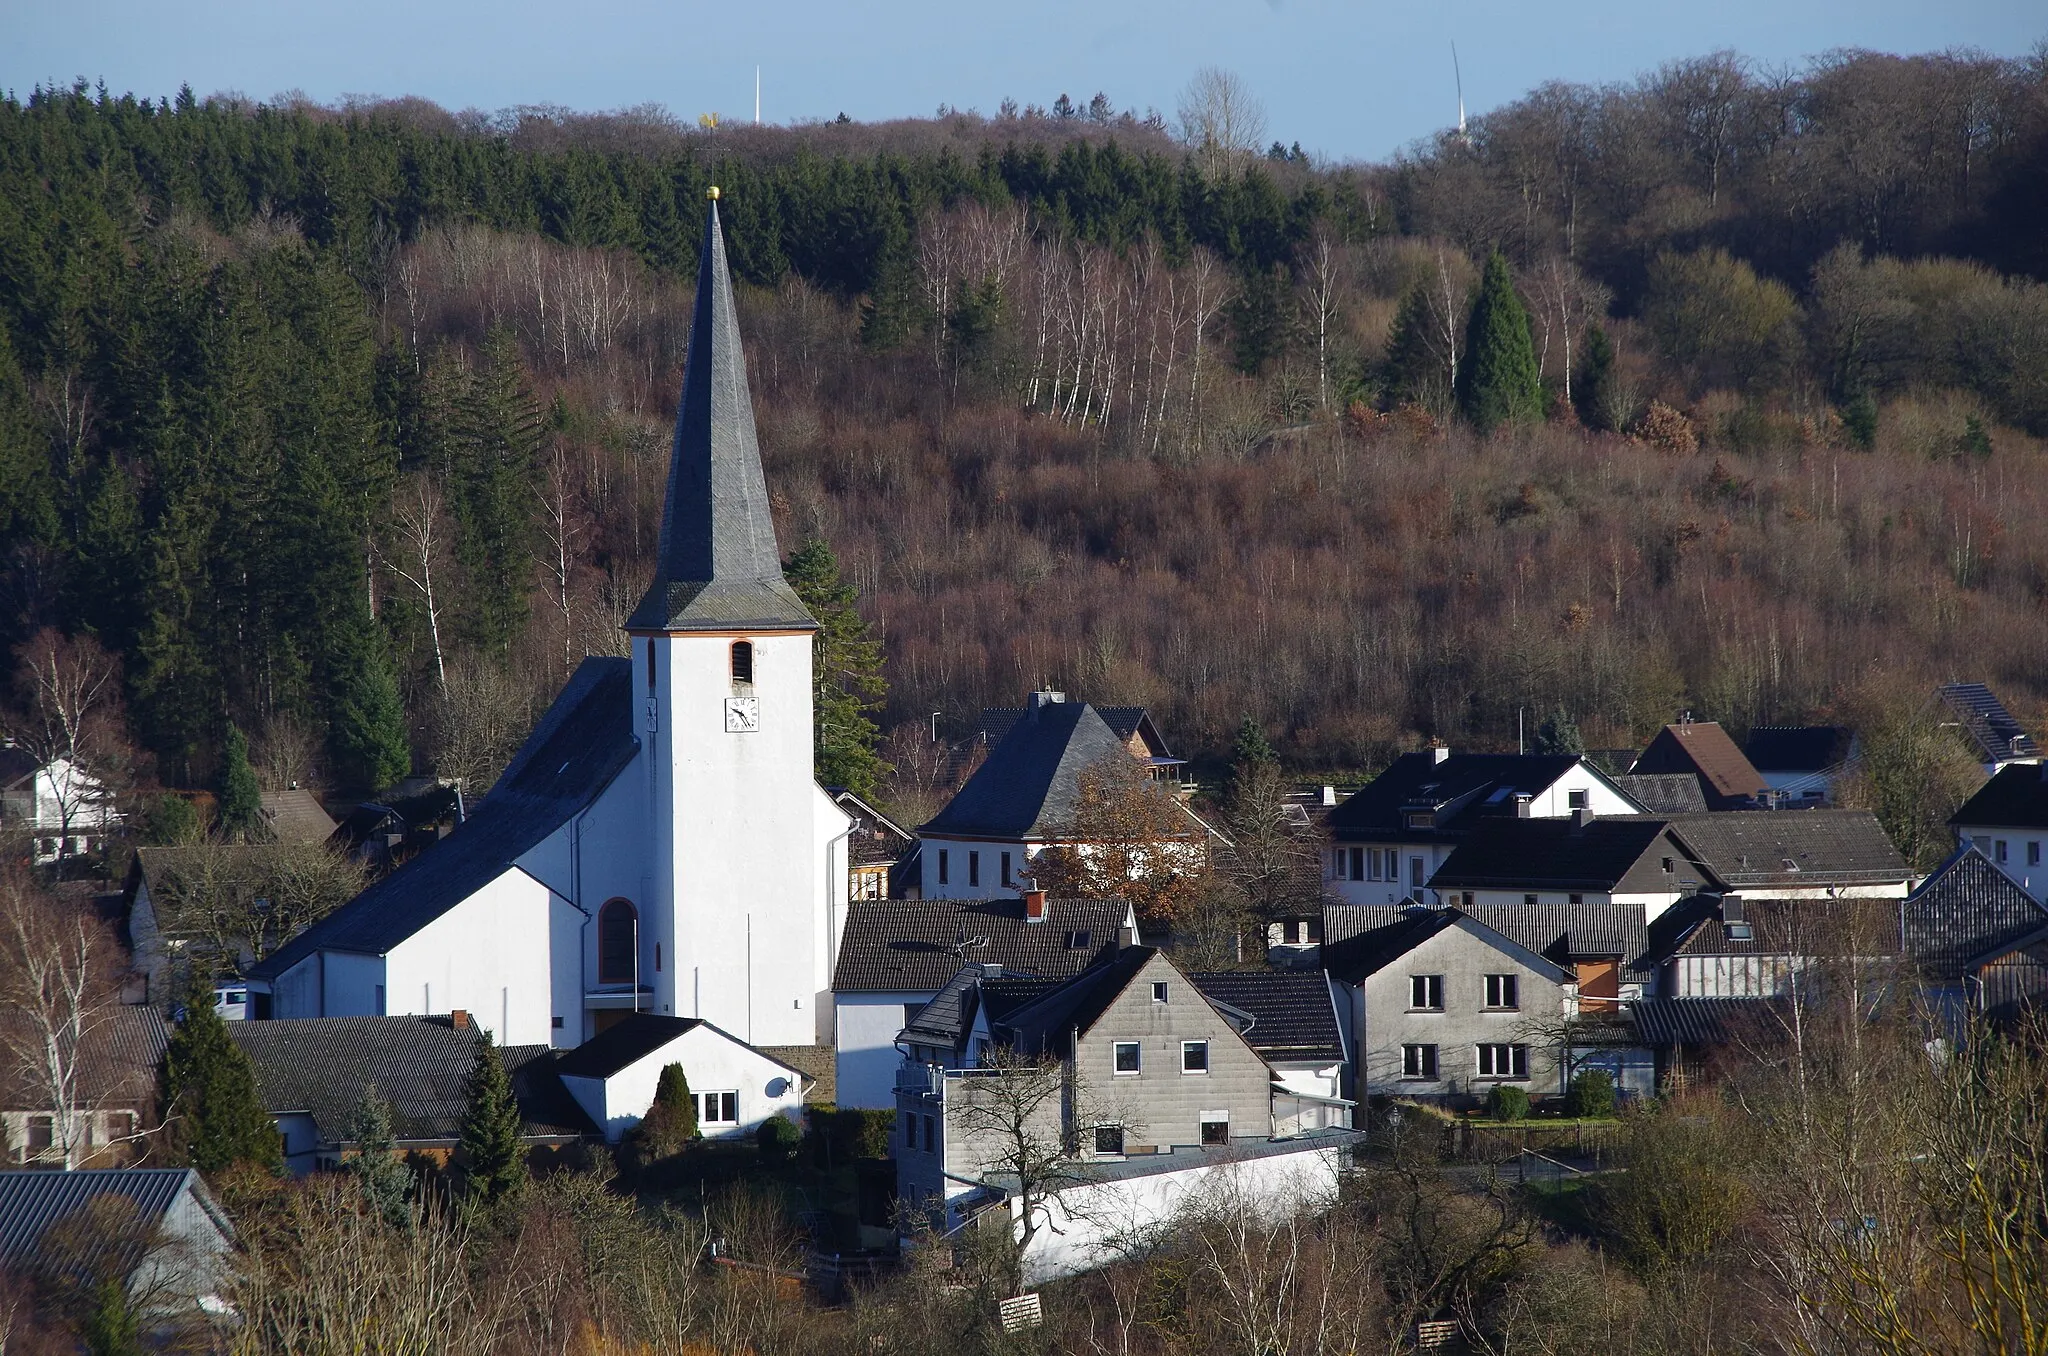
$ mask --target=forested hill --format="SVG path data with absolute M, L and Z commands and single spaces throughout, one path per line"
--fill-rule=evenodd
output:
M 952 723 L 1046 681 L 1103 701 L 1145 701 L 1194 752 L 1256 715 L 1302 764 L 1363 766 L 1421 734 L 1498 744 L 1522 709 L 1567 704 L 1596 741 L 1629 742 L 1685 704 L 1736 723 L 1802 718 L 1932 674 L 2003 681 L 2023 706 L 2041 696 L 2041 434 L 2048 431 L 2048 290 L 2012 275 L 2048 271 L 2048 75 L 2041 64 L 1860 54 L 1773 79 L 1717 56 L 1605 90 L 1552 85 L 1388 166 L 1317 167 L 1294 150 L 1180 145 L 1129 117 L 952 117 L 910 125 L 685 131 L 655 116 L 455 118 L 413 101 L 349 110 L 49 91 L 0 103 L 0 642 L 56 632 L 120 660 L 118 729 L 172 785 L 205 781 L 230 722 L 252 731 L 272 776 L 373 786 L 414 764 L 485 781 L 580 653 L 613 648 L 651 546 L 704 189 L 720 184 L 783 540 L 829 539 L 886 648 L 890 723 Z M 1496 249 L 1512 273 L 1541 398 L 1484 437 L 1466 421 L 1469 329 L 1481 264 Z

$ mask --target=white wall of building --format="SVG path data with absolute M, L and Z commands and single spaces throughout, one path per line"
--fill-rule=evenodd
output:
M 840 993 L 836 1000 L 835 1064 L 836 1068 L 835 1099 L 838 1106 L 851 1108 L 884 1109 L 895 1106 L 894 1083 L 902 1058 L 894 1040 L 905 1024 L 907 1006 L 923 1006 L 935 995 L 931 992 Z
M 465 1009 L 503 1045 L 549 1044 L 552 1032 L 551 970 L 548 948 L 552 894 L 546 885 L 514 867 L 394 947 L 384 958 L 384 1015 L 430 1015 Z M 366 1006 L 374 1014 L 374 995 L 367 1005 L 359 992 L 341 999 L 330 967 L 325 1015 L 355 1015 Z M 338 1010 L 337 1002 L 347 1002 L 350 1010 Z
M 921 868 L 922 894 L 925 899 L 982 899 L 1015 897 L 1024 886 L 1022 879 L 1028 861 L 1044 848 L 1045 844 L 997 840 L 975 840 L 929 837 L 922 839 Z M 1010 854 L 1010 881 L 1004 883 L 1003 856 Z
M 708 1139 L 750 1136 L 773 1114 L 796 1119 L 801 1117 L 802 1091 L 799 1077 L 791 1070 L 708 1025 L 688 1031 L 605 1079 L 562 1077 L 564 1086 L 603 1131 L 608 1142 L 617 1143 L 651 1108 L 662 1071 L 669 1064 L 681 1064 L 693 1093 L 736 1092 L 738 1123 L 722 1125 L 700 1123 L 700 1132 Z
M 1974 844 L 1983 855 L 2038 902 L 2048 903 L 2048 831 L 2038 827 L 1983 825 L 1957 825 L 1958 843 Z

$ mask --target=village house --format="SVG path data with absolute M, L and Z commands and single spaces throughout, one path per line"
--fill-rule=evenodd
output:
M 1949 683 L 1936 688 L 1936 700 L 1942 709 L 1943 723 L 1959 730 L 1989 777 L 2010 763 L 2037 764 L 2042 757 L 2038 744 L 1991 690 L 1983 683 Z
M 1753 726 L 1743 746 L 1743 753 L 1768 786 L 1774 804 L 1781 808 L 1805 808 L 1832 803 L 1837 784 L 1854 770 L 1861 758 L 1860 744 L 1853 730 L 1840 726 Z
M 352 1127 L 370 1090 L 389 1105 L 396 1151 L 445 1164 L 456 1147 L 468 1106 L 467 1086 L 478 1054 L 478 1032 L 470 1014 L 460 1010 L 448 1015 L 295 1019 L 231 1023 L 230 1034 L 254 1066 L 261 1103 L 277 1123 L 285 1165 L 296 1174 L 337 1167 L 354 1144 Z M 544 1043 L 500 1047 L 522 1120 L 521 1140 L 531 1150 L 565 1147 L 593 1134 L 597 1128 L 569 1094 L 555 1068 L 553 1051 Z
M 1393 904 L 1409 898 L 1420 899 L 1432 876 L 1457 846 L 1486 824 L 1501 819 L 1564 819 L 1584 810 L 1599 816 L 1639 813 L 1645 808 L 1585 759 L 1576 756 L 1460 754 L 1440 747 L 1399 756 L 1379 777 L 1329 811 L 1324 822 L 1332 844 L 1325 866 L 1326 888 L 1336 898 L 1351 904 Z
M 1629 770 L 1631 775 L 1689 775 L 1697 779 L 1708 811 L 1767 808 L 1770 787 L 1719 723 L 1687 720 L 1664 727 L 1636 759 Z
M 859 901 L 850 906 L 833 981 L 836 1032 L 836 1100 L 841 1106 L 876 1109 L 894 1106 L 894 1079 L 902 1058 L 896 1044 L 899 1031 L 969 962 L 1024 979 L 1063 980 L 1087 968 L 1137 936 L 1135 915 L 1127 901 L 1047 899 L 1042 892 L 1026 892 L 1021 898 Z
M 849 877 L 846 897 L 851 901 L 915 897 L 921 884 L 916 856 L 918 843 L 914 835 L 851 790 L 833 789 L 830 795 L 851 821 L 846 840 Z
M 1272 1071 L 1273 1135 L 1288 1136 L 1329 1128 L 1348 1128 L 1354 1124 L 1355 1099 L 1350 1095 L 1350 1059 L 1337 1006 L 1337 993 L 1327 973 L 1318 967 L 1289 970 L 1243 970 L 1189 973 L 1188 979 L 1215 1007 L 1237 1022 L 1240 1034 Z
M 1174 756 L 1146 708 L 1139 706 L 1094 705 L 1094 709 L 1135 759 L 1145 766 L 1154 779 L 1179 784 L 1187 761 Z M 1017 722 L 1029 714 L 1029 706 L 1016 708 L 1000 707 L 983 708 L 980 718 L 979 740 L 990 749 L 1000 744 Z
M 1693 858 L 1707 869 L 1714 890 L 1755 900 L 1903 899 L 1912 887 L 1914 875 L 1874 815 L 1867 810 L 1811 809 L 1800 812 L 1737 811 L 1666 817 L 1662 822 Z
M 1982 786 L 1949 817 L 1948 824 L 1961 844 L 1972 846 L 2037 901 L 2048 901 L 2048 866 L 2044 866 L 2044 843 L 2048 843 L 2048 764 L 2020 762 L 2000 766 Z
M 1582 809 L 1568 819 L 1508 818 L 1488 821 L 1455 847 L 1427 883 L 1438 904 L 1461 907 L 1502 904 L 1616 904 L 1634 907 L 1648 921 L 1686 896 L 1718 884 L 1712 872 L 1661 819 L 1645 817 L 1600 818 Z
M 0 746 L 0 829 L 28 836 L 34 862 L 44 865 L 66 858 L 93 855 L 105 847 L 108 835 L 123 822 L 116 801 L 100 779 L 69 756 L 40 759 L 10 739 Z
M 235 1237 L 232 1224 L 210 1194 L 198 1172 L 189 1168 L 112 1168 L 54 1172 L 0 1172 L 0 1271 L 30 1272 L 35 1262 L 68 1249 L 113 1249 L 128 1302 L 146 1324 L 217 1317 L 230 1312 L 223 1296 Z
M 120 1005 L 90 1012 L 78 1045 L 67 1050 L 60 1044 L 60 1060 L 10 1058 L 0 1065 L 0 1144 L 7 1166 L 61 1168 L 124 1166 L 140 1157 L 158 1123 L 158 1074 L 170 1031 L 161 1014 L 153 1007 Z M 24 1010 L 0 1011 L 0 1052 L 40 1051 L 43 1034 Z
M 779 1115 L 799 1121 L 807 1083 L 801 1071 L 734 1038 L 708 1022 L 648 1013 L 635 1014 L 555 1060 L 553 1072 L 609 1143 L 617 1143 L 652 1107 L 662 1072 L 670 1064 L 681 1066 L 695 1100 L 699 1133 L 705 1140 L 737 1140 L 750 1137 L 771 1117 Z

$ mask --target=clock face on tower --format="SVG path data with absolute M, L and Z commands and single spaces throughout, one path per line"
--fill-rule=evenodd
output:
M 753 732 L 759 729 L 759 699 L 755 697 L 728 697 L 724 699 L 725 729 L 730 733 Z

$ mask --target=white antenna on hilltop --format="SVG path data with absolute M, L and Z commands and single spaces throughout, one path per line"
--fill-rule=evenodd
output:
M 1457 136 L 1461 141 L 1467 139 L 1466 115 L 1462 92 L 1462 78 L 1454 39 L 1451 44 L 1454 63 L 1454 77 L 1456 81 L 1458 107 Z
M 756 73 L 756 83 L 754 117 L 754 123 L 758 126 L 761 121 L 761 68 L 757 64 Z

